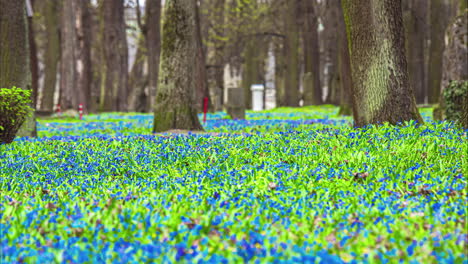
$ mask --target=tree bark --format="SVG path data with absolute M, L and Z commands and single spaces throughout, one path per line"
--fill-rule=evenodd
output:
M 126 36 L 126 27 L 124 19 L 124 1 L 120 0 L 103 0 L 102 4 L 103 20 L 102 32 L 103 36 L 104 68 L 104 75 L 103 73 L 104 83 L 105 97 L 100 99 L 103 101 L 103 111 L 127 111 L 128 90 L 128 52 Z
M 417 109 L 413 93 L 410 85 L 404 48 L 404 38 L 401 3 L 400 1 L 386 0 L 343 0 L 342 5 L 346 24 L 352 74 L 355 116 L 355 126 L 361 127 L 370 124 L 376 124 L 386 122 L 393 124 L 400 122 L 411 120 L 423 121 Z
M 226 0 L 215 0 L 214 8 L 215 8 L 214 16 L 214 20 L 213 33 L 215 37 L 213 41 L 214 45 L 213 58 L 214 70 L 213 68 L 214 82 L 214 87 L 212 87 L 212 94 L 217 97 L 213 99 L 215 111 L 221 111 L 224 104 L 223 100 L 224 88 L 224 64 L 224 42 L 220 39 L 225 36 L 224 27 L 225 29 L 225 6 Z M 218 100 L 219 97 L 222 100 Z
M 41 110 L 46 111 L 54 111 L 54 94 L 56 89 L 58 64 L 60 57 L 60 42 L 59 37 L 60 33 L 59 22 L 59 18 L 60 2 L 57 0 L 47 0 L 45 4 L 44 13 L 46 32 L 46 45 L 44 59 L 44 72 L 45 72 L 42 96 L 41 101 Z
M 76 51 L 78 43 L 77 43 L 75 22 L 76 18 L 76 14 L 75 10 L 76 6 L 76 0 L 64 0 L 62 5 L 61 18 L 61 50 L 60 73 L 60 103 L 62 110 L 72 109 L 77 110 L 79 102 L 82 98 L 77 87 L 76 58 Z
M 197 57 L 198 42 L 196 36 L 196 0 L 173 0 L 166 2 L 163 26 L 163 36 L 161 54 L 160 77 L 158 90 L 156 96 L 153 132 L 160 132 L 174 129 L 203 130 L 198 118 L 196 110 L 194 106 L 193 92 L 196 88 L 196 69 L 192 66 Z
M 210 102 L 209 93 L 207 82 L 208 82 L 206 70 L 206 60 L 205 51 L 203 45 L 200 21 L 198 4 L 196 4 L 195 17 L 195 31 L 196 37 L 195 41 L 197 42 L 197 49 L 196 51 L 197 55 L 195 63 L 196 71 L 195 78 L 196 86 L 194 100 L 195 106 L 198 112 L 203 112 L 203 107 L 204 97 L 208 98 L 208 102 Z
M 285 83 L 284 79 L 285 71 L 285 50 L 283 46 L 278 43 L 276 43 L 274 47 L 275 56 L 276 60 L 275 71 L 275 85 L 277 93 L 276 94 L 276 105 L 280 107 L 282 106 L 286 106 L 287 105 L 286 98 Z
M 91 53 L 92 75 L 90 97 L 88 105 L 92 112 L 97 112 L 102 110 L 101 105 L 101 95 L 100 97 L 102 83 L 103 79 L 103 74 L 102 67 L 104 59 L 103 58 L 102 46 L 103 38 L 101 29 L 102 25 L 102 18 L 101 5 L 100 4 L 96 5 L 91 5 L 89 6 L 91 25 L 90 32 L 91 30 Z
M 145 89 L 148 85 L 148 73 L 145 73 L 145 67 L 147 63 L 147 55 L 145 51 L 146 43 L 146 39 L 142 33 L 139 37 L 137 51 L 135 56 L 135 60 L 132 66 L 129 76 L 129 110 L 137 112 L 147 112 L 151 107 L 147 106 L 148 102 L 148 97 L 145 93 Z
M 404 2 L 404 19 L 406 43 L 406 52 L 410 81 L 415 93 L 416 102 L 422 105 L 425 101 L 426 93 L 425 83 L 426 85 L 426 70 L 425 55 L 426 43 L 425 45 L 427 27 L 426 22 L 427 11 L 429 2 L 425 0 L 408 0 Z
M 259 78 L 258 55 L 258 47 L 255 43 L 255 38 L 247 41 L 243 56 L 244 57 L 244 61 L 242 69 L 242 87 L 244 90 L 244 99 L 246 109 L 252 109 L 252 100 L 251 85 L 254 84 L 259 83 Z
M 93 112 L 97 109 L 92 109 L 93 104 L 91 104 L 92 69 L 91 56 L 91 47 L 92 27 L 91 14 L 89 9 L 91 3 L 87 0 L 79 0 L 76 4 L 76 22 L 77 45 L 75 51 L 76 66 L 77 74 L 76 78 L 77 82 L 77 87 L 80 101 L 78 103 L 83 105 L 84 113 Z
M 91 64 L 90 44 L 91 30 L 90 32 L 91 24 L 89 10 L 89 1 L 65 0 L 62 5 L 61 30 L 61 52 L 60 75 L 60 103 L 62 110 L 72 109 L 77 110 L 79 105 L 83 104 L 85 113 L 89 111 L 87 105 L 90 100 L 91 84 L 92 77 Z
M 324 45 L 323 49 L 325 57 L 325 64 L 323 68 L 326 72 L 324 81 L 329 90 L 326 98 L 326 103 L 330 104 L 339 105 L 340 103 L 342 84 L 341 86 L 339 63 L 339 49 L 338 44 L 339 40 L 338 21 L 340 1 L 325 1 L 322 3 L 324 11 L 323 19 L 324 29 L 322 34 L 324 39 L 322 43 Z
M 0 0 L 0 33 L 0 88 L 10 88 L 14 86 L 30 90 L 32 89 L 28 37 L 28 27 L 27 23 L 25 1 Z M 34 109 L 31 114 L 24 123 L 18 132 L 16 136 L 36 136 L 36 124 L 34 114 Z
M 284 81 L 285 81 L 284 87 L 286 94 L 285 93 L 286 105 L 293 107 L 299 106 L 299 56 L 298 52 L 299 48 L 299 31 L 297 19 L 298 15 L 298 0 L 289 0 L 286 4 L 286 17 L 285 21 L 286 25 L 285 32 L 285 41 L 284 45 L 285 51 L 285 64 L 286 68 L 285 77 Z
M 322 103 L 322 90 L 320 82 L 320 54 L 318 38 L 318 17 L 314 5 L 316 1 L 305 0 L 307 1 L 303 1 L 303 21 L 302 26 L 304 62 L 304 74 L 310 76 L 310 81 L 304 82 L 303 93 L 304 105 L 317 105 Z
M 348 48 L 348 43 L 346 35 L 346 27 L 344 19 L 342 7 L 338 6 L 337 20 L 338 22 L 337 26 L 338 38 L 338 65 L 339 71 L 340 87 L 341 91 L 339 115 L 351 115 L 356 116 L 353 111 L 353 86 L 350 59 Z
M 468 99 L 468 91 L 463 92 L 468 85 L 468 48 L 467 44 L 468 36 L 468 11 L 463 4 L 464 1 L 460 1 L 460 6 L 457 15 L 452 24 L 448 27 L 445 38 L 447 41 L 443 56 L 443 71 L 441 85 L 441 95 L 445 89 L 451 94 L 449 101 L 444 96 L 440 96 L 439 109 L 435 108 L 443 115 L 436 117 L 439 119 L 446 119 L 454 121 L 460 121 L 464 128 L 468 128 L 468 115 L 467 111 Z
M 444 38 L 446 29 L 449 23 L 449 5 L 448 0 L 432 0 L 430 3 L 430 44 L 429 53 L 428 72 L 429 84 L 428 102 L 433 105 L 439 101 L 442 75 L 442 69 L 443 55 L 445 44 Z
M 146 41 L 148 53 L 148 65 L 149 95 L 147 98 L 147 111 L 150 112 L 153 110 L 152 106 L 154 105 L 158 82 L 161 45 L 160 21 L 161 19 L 161 0 L 151 0 L 146 2 L 146 6 L 147 10 L 145 20 L 146 18 Z
M 35 39 L 35 34 L 33 26 L 33 14 L 28 15 L 28 37 L 30 52 L 29 51 L 30 57 L 30 64 L 32 88 L 33 102 L 33 108 L 37 110 L 37 98 L 39 86 L 39 69 L 38 60 L 37 47 Z M 33 0 L 29 3 L 31 4 L 31 9 L 34 4 Z

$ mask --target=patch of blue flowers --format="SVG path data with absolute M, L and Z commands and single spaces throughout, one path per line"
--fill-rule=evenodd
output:
M 226 120 L 219 112 L 204 125 L 207 131 L 221 133 L 177 135 L 148 133 L 152 120 L 150 115 L 105 116 L 119 121 L 106 122 L 104 117 L 94 116 L 84 122 L 40 122 L 39 132 L 46 136 L 35 139 L 18 138 L 13 144 L 0 146 L 0 183 L 1 189 L 0 244 L 2 262 L 15 263 L 82 263 L 139 263 L 144 262 L 171 263 L 175 262 L 200 263 L 464 263 L 468 239 L 466 229 L 466 174 L 467 132 L 449 123 L 428 123 L 422 126 L 411 124 L 394 127 L 386 125 L 354 129 L 349 125 L 349 118 L 332 118 L 328 116 L 301 119 L 302 114 L 270 113 L 250 114 L 247 120 Z

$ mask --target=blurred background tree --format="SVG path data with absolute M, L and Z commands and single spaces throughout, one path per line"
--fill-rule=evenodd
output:
M 348 51 L 365 52 L 368 47 L 356 46 L 346 38 L 349 20 L 345 21 L 341 4 L 355 1 L 293 0 L 198 0 L 195 4 L 195 17 L 199 25 L 196 29 L 196 56 L 190 64 L 197 70 L 192 81 L 196 83 L 191 95 L 195 110 L 202 111 L 203 101 L 208 98 L 210 111 L 225 110 L 228 100 L 228 88 L 242 88 L 246 109 L 253 107 L 251 86 L 255 84 L 264 86 L 265 107 L 318 105 L 323 103 L 341 106 L 340 114 L 348 115 L 369 109 L 356 102 L 356 84 L 363 83 L 351 64 L 353 54 Z M 160 0 L 33 0 L 31 9 L 34 13 L 29 21 L 28 42 L 31 87 L 35 89 L 34 105 L 39 114 L 51 114 L 60 104 L 62 111 L 70 109 L 76 110 L 79 104 L 83 104 L 86 113 L 124 111 L 153 112 L 160 83 L 160 51 L 164 38 L 161 33 L 161 22 L 164 18 L 163 11 L 168 2 Z M 400 86 L 419 104 L 439 104 L 442 89 L 448 85 L 444 80 L 448 67 L 441 67 L 444 63 L 445 35 L 465 3 L 465 0 L 404 0 L 394 2 L 401 10 L 402 47 L 404 63 L 398 64 L 399 71 L 406 72 L 408 80 Z M 390 119 L 397 120 L 402 119 L 397 110 Z M 6 6 L 1 9 L 3 14 L 13 13 Z M 376 0 L 365 0 L 373 6 L 381 2 Z M 2 66 L 12 63 L 2 57 Z M 7 22 L 4 18 L 0 23 L 5 26 Z M 364 10 L 358 10 L 359 15 L 363 15 Z

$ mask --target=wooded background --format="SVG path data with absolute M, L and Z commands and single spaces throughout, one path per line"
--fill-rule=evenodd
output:
M 225 89 L 228 83 L 243 88 L 247 108 L 252 107 L 250 85 L 274 82 L 277 106 L 290 106 L 326 104 L 341 105 L 341 114 L 351 114 L 353 104 L 360 108 L 369 108 L 369 102 L 359 106 L 359 98 L 367 95 L 358 91 L 365 86 L 359 67 L 372 67 L 372 63 L 387 64 L 386 58 L 403 56 L 405 60 L 395 63 L 402 73 L 394 87 L 406 87 L 407 91 L 393 90 L 400 102 L 405 94 L 409 101 L 403 105 L 412 109 L 413 94 L 416 104 L 438 104 L 444 78 L 449 78 L 452 68 L 444 66 L 444 51 L 450 40 L 447 29 L 459 15 L 466 16 L 466 0 L 404 0 L 400 1 L 280 0 L 173 0 L 177 3 L 193 6 L 193 21 L 188 21 L 194 28 L 190 61 L 185 60 L 195 72 L 190 82 L 194 82 L 192 103 L 197 111 L 201 111 L 203 98 L 209 96 L 210 110 L 222 110 L 226 103 Z M 136 0 L 31 0 L 33 16 L 28 19 L 30 60 L 36 110 L 52 113 L 59 104 L 62 110 L 77 109 L 79 104 L 83 104 L 86 113 L 117 111 L 151 112 L 155 109 L 156 96 L 161 82 L 160 63 L 163 21 L 177 21 L 181 15 L 176 7 L 163 13 L 164 7 L 173 1 L 148 0 L 140 2 Z M 393 40 L 392 51 L 380 50 L 388 39 Z M 267 63 L 274 58 L 273 76 L 269 77 Z M 466 67 L 461 69 L 460 79 L 467 80 Z M 2 69 L 9 67 L 9 60 L 3 60 Z M 358 39 L 363 34 L 370 34 L 368 39 Z M 375 87 L 379 85 L 380 77 L 376 77 Z M 379 10 L 383 12 L 380 17 L 375 15 Z M 353 88 L 353 77 L 358 86 Z M 13 49 L 25 49 L 22 45 Z M 349 43 L 350 38 L 358 42 Z M 453 30 L 452 35 L 461 33 Z

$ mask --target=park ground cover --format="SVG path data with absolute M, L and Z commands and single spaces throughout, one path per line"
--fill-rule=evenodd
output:
M 336 117 L 337 107 L 323 106 L 247 113 L 247 120 L 229 120 L 224 113 L 209 114 L 205 126 L 206 134 L 151 134 L 152 115 L 114 113 L 85 116 L 84 120 L 56 119 L 39 120 L 38 139 L 18 138 L 13 144 L 0 146 L 1 213 L 0 220 L 2 261 L 14 263 L 85 262 L 139 263 L 146 262 L 169 263 L 177 261 L 191 263 L 393 263 L 464 263 L 468 241 L 466 197 L 468 144 L 465 131 L 451 123 L 431 121 L 429 109 L 420 109 L 427 124 L 419 126 L 411 122 L 396 127 L 385 125 L 355 129 L 351 127 L 351 118 Z

